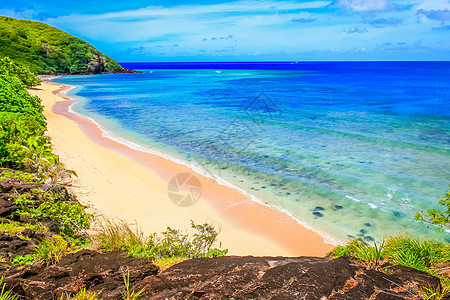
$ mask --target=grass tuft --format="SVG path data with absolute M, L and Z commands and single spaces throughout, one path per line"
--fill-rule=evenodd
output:
M 64 295 L 59 299 L 62 300 L 101 300 L 103 299 L 97 297 L 101 293 L 96 293 L 89 291 L 84 288 L 81 288 L 75 295 L 69 296 L 64 296 Z
M 62 237 L 58 235 L 55 235 L 51 238 L 46 238 L 41 241 L 41 243 L 35 246 L 34 263 L 39 266 L 47 266 L 58 263 L 63 256 L 68 253 L 69 249 L 68 242 Z
M 1 277 L 0 280 L 1 289 L 0 292 L 0 300 L 16 300 L 20 299 L 10 290 L 7 290 L 5 284 L 3 284 L 4 277 Z
M 135 292 L 134 287 L 132 287 L 130 286 L 129 275 L 129 270 L 126 274 L 124 273 L 123 272 L 123 277 L 125 286 L 125 290 L 122 294 L 124 300 L 134 300 L 138 299 L 145 290 L 145 287 L 140 290 L 141 291 Z

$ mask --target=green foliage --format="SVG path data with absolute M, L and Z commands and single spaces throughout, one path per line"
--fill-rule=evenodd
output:
M 433 209 L 428 210 L 426 215 L 422 212 L 416 214 L 415 219 L 416 221 L 425 222 L 438 226 L 439 229 L 443 231 L 446 229 L 450 229 L 450 189 L 448 189 L 445 195 L 439 202 L 444 208 L 444 211 Z
M 30 265 L 34 262 L 35 258 L 35 255 L 29 255 L 25 256 L 19 255 L 15 257 L 12 262 L 13 265 Z
M 8 222 L 2 223 L 0 223 L 0 233 L 9 235 L 16 236 L 20 233 L 25 229 L 30 229 L 34 231 L 44 232 L 48 232 L 48 228 L 39 223 L 36 224 L 22 223 L 16 221 L 8 220 Z
M 28 172 L 17 171 L 15 172 L 1 172 L 0 175 L 0 181 L 2 181 L 7 178 L 14 178 L 21 182 L 28 183 L 35 182 L 39 182 L 37 179 L 35 174 L 28 173 Z
M 23 82 L 15 78 L 9 74 L 11 72 L 0 72 L 0 111 L 3 112 L 27 114 L 34 117 L 36 121 L 43 128 L 38 128 L 45 130 L 46 123 L 42 114 L 43 107 L 41 106 L 40 99 L 36 96 L 30 96 L 26 89 L 26 87 Z M 34 130 L 29 130 L 34 133 Z
M 10 72 L 4 71 L 0 73 L 0 166 L 10 167 L 16 169 L 26 169 L 30 171 L 38 173 L 39 180 L 47 180 L 53 185 L 60 180 L 72 175 L 77 175 L 74 171 L 67 170 L 59 160 L 58 156 L 52 153 L 51 145 L 49 139 L 42 135 L 46 129 L 46 124 L 45 119 L 42 113 L 43 108 L 38 97 L 33 97 L 29 95 L 23 83 L 17 79 L 12 78 Z
M 104 220 L 100 225 L 100 230 L 92 237 L 94 242 L 101 250 L 106 251 L 114 251 L 118 250 L 125 251 L 131 253 L 137 254 L 138 251 L 142 251 L 146 246 L 147 242 L 147 238 L 138 229 L 134 230 L 126 223 L 122 221 L 118 222 L 114 222 L 110 220 Z M 140 256 L 138 255 L 131 255 L 134 256 Z
M 33 97 L 29 95 L 23 83 L 7 74 L 0 74 L 0 166 L 9 167 L 16 169 L 23 169 L 25 159 L 33 157 L 29 149 L 38 149 L 38 153 L 42 155 L 50 155 L 51 151 L 48 139 L 42 135 L 46 129 L 46 124 L 45 119 L 42 113 L 42 108 L 39 97 Z
M 81 232 L 89 229 L 92 216 L 86 213 L 84 207 L 77 203 L 72 204 L 68 201 L 63 201 L 58 193 L 48 192 L 43 196 L 48 200 L 44 202 L 36 209 L 31 210 L 31 216 L 42 216 L 51 218 L 60 228 L 61 233 L 70 238 L 78 238 Z
M 423 271 L 431 273 L 435 273 L 434 266 L 439 263 L 446 264 L 450 264 L 450 245 L 428 240 L 422 240 L 408 236 L 397 236 L 395 237 L 389 237 L 379 246 L 375 244 L 372 247 L 364 242 L 358 240 L 354 240 L 343 246 L 339 246 L 332 250 L 335 258 L 345 255 L 350 255 L 364 262 L 369 266 L 373 266 L 375 262 L 379 262 L 386 259 L 395 264 L 407 266 Z
M 378 268 L 381 262 L 386 259 L 386 253 L 384 243 L 380 245 L 374 244 L 374 246 L 369 246 L 366 242 L 359 240 L 354 240 L 343 246 L 339 246 L 332 250 L 335 256 L 336 257 L 340 257 L 345 255 L 349 255 L 354 257 L 363 262 L 370 268 Z
M 386 252 L 389 258 L 397 264 L 398 264 L 410 267 L 423 271 L 431 273 L 433 272 L 433 265 L 439 263 L 450 263 L 450 258 L 449 254 L 450 244 L 444 244 L 429 240 L 422 240 L 408 236 L 398 236 L 396 237 L 390 237 L 386 239 Z
M 40 84 L 41 80 L 32 73 L 26 67 L 20 66 L 15 63 L 8 57 L 0 58 L 0 74 L 7 75 L 13 78 L 17 79 L 27 86 L 35 86 Z
M 29 212 L 30 210 L 30 208 L 28 207 L 36 205 L 36 203 L 33 199 L 32 201 L 30 194 L 26 193 L 20 195 L 14 199 L 13 203 L 19 207 L 19 211 Z
M 59 261 L 69 250 L 69 246 L 67 241 L 63 237 L 55 235 L 51 238 L 44 238 L 41 243 L 35 246 L 34 263 L 40 266 L 48 266 L 59 262 Z
M 18 300 L 19 298 L 11 291 L 6 289 L 5 283 L 4 285 L 3 283 L 4 277 L 1 277 L 0 280 L 0 284 L 2 287 L 0 293 L 0 300 Z
M 116 72 L 122 70 L 121 66 L 116 62 L 107 56 L 102 54 L 92 46 L 84 41 L 55 28 L 39 22 L 20 20 L 7 17 L 0 17 L 0 56 L 7 56 L 36 74 L 57 74 L 66 73 L 75 74 L 86 73 L 91 66 L 101 62 L 105 65 L 105 69 L 95 69 L 90 71 L 96 72 Z
M 221 256 L 226 255 L 227 251 L 211 247 L 216 243 L 218 233 L 213 226 L 207 223 L 203 224 L 196 224 L 191 221 L 191 227 L 197 231 L 194 235 L 184 234 L 179 230 L 173 229 L 169 227 L 159 235 L 155 233 L 147 237 L 137 229 L 133 230 L 129 225 L 124 222 L 115 222 L 108 220 L 102 223 L 98 232 L 92 238 L 94 244 L 104 251 L 112 251 L 117 250 L 126 251 L 130 256 L 141 257 L 170 258 L 184 258 Z

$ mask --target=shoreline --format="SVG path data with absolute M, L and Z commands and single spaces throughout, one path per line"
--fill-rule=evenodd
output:
M 189 219 L 194 219 L 197 223 L 211 221 L 217 228 L 221 228 L 221 233 L 218 238 L 224 248 L 228 248 L 230 254 L 243 255 L 323 256 L 332 249 L 333 245 L 324 242 L 324 236 L 305 227 L 292 217 L 274 208 L 252 200 L 250 196 L 194 171 L 188 166 L 148 152 L 143 152 L 105 136 L 105 132 L 92 120 L 71 112 L 70 106 L 77 101 L 60 94 L 73 87 L 44 82 L 36 89 L 30 90 L 30 94 L 40 96 L 45 107 L 44 112 L 48 122 L 48 132 L 56 152 L 65 164 L 79 173 L 79 177 L 74 180 L 76 194 L 83 204 L 88 203 L 110 218 L 121 218 L 128 222 L 136 221 L 146 234 L 151 232 L 164 230 L 166 226 L 178 228 L 187 228 Z M 200 180 L 202 187 L 202 196 L 193 206 L 181 208 L 174 205 L 169 199 L 167 192 L 168 183 L 177 173 L 191 173 Z M 131 207 L 124 207 L 121 200 L 124 195 Z M 128 185 L 137 185 L 133 191 L 127 189 Z M 160 213 L 144 214 L 156 210 Z M 126 174 L 126 179 L 116 180 Z M 103 175 L 95 177 L 96 171 Z M 119 193 L 123 189 L 128 190 L 124 193 Z M 144 197 L 149 194 L 153 197 Z

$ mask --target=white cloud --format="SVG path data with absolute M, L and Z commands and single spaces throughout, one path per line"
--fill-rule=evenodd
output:
M 201 33 L 202 37 L 195 37 L 201 40 L 205 37 L 220 36 L 232 33 L 245 33 L 256 27 L 271 26 L 277 26 L 289 23 L 291 20 L 307 13 L 300 12 L 302 9 L 326 7 L 331 1 L 310 1 L 306 2 L 284 1 L 272 1 L 240 1 L 209 5 L 186 5 L 170 7 L 147 7 L 142 9 L 95 15 L 75 15 L 64 16 L 49 20 L 50 24 L 72 32 L 76 32 L 81 36 L 96 40 L 102 39 L 117 43 L 134 42 L 140 41 L 144 42 L 154 39 L 162 39 L 172 36 L 178 36 L 183 40 Z
M 422 9 L 425 10 L 439 10 L 450 9 L 450 1 L 448 0 L 425 0 L 427 1 L 422 1 L 417 7 L 418 10 Z
M 330 4 L 332 1 L 309 1 L 305 2 L 285 1 L 238 1 L 234 2 L 208 5 L 184 5 L 171 7 L 155 6 L 150 6 L 142 9 L 119 12 L 102 14 L 93 16 L 94 19 L 115 19 L 132 18 L 153 17 L 176 16 L 199 15 L 213 13 L 246 13 L 255 12 L 292 10 L 318 8 L 324 7 Z
M 384 11 L 389 10 L 394 6 L 387 0 L 336 0 L 334 3 L 336 6 L 350 9 L 357 12 L 378 11 Z

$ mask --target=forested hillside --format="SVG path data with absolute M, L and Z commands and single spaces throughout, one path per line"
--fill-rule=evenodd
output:
M 32 72 L 36 74 L 92 74 L 122 72 L 126 71 L 116 62 L 96 49 L 91 45 L 84 41 L 68 34 L 58 29 L 39 22 L 23 20 L 18 20 L 13 18 L 0 16 L 0 57 L 9 57 L 17 63 L 26 67 Z

